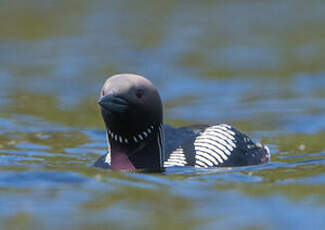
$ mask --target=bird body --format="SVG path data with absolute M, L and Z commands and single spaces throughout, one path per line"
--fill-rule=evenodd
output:
M 94 166 L 104 168 L 109 168 L 115 170 L 130 170 L 163 171 L 165 167 L 176 166 L 192 166 L 200 168 L 219 167 L 231 167 L 253 165 L 264 163 L 268 161 L 270 157 L 270 152 L 266 145 L 255 143 L 248 137 L 235 128 L 227 124 L 201 125 L 177 128 L 162 124 L 162 103 L 158 92 L 151 82 L 142 76 L 131 74 L 119 74 L 108 79 L 103 86 L 99 102 L 106 127 L 108 149 L 108 153 L 100 158 L 95 162 Z

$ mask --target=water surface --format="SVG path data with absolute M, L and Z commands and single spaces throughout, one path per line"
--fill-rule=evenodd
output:
M 318 1 L 266 1 L 242 0 L 200 2 L 196 1 L 83 1 L 37 0 L 28 2 L 0 0 L 0 229 L 228 229 L 324 229 L 325 225 L 325 42 L 325 3 Z M 106 151 L 105 134 L 97 103 L 100 89 L 107 76 L 122 72 L 131 72 L 147 76 L 158 88 L 164 102 L 164 122 L 177 126 L 204 123 L 229 123 L 244 131 L 255 140 L 260 140 L 271 148 L 272 161 L 264 165 L 238 168 L 201 170 L 190 168 L 169 168 L 165 174 L 150 174 L 111 172 L 91 167 L 94 161 Z

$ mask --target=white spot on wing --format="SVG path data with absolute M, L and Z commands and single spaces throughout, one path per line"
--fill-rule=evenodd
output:
M 234 140 L 235 140 L 235 137 L 224 131 L 220 129 L 212 127 L 212 128 L 206 131 L 208 134 L 208 132 L 212 134 L 214 134 L 220 136 L 220 138 L 224 139 L 225 140 L 229 140 L 227 139 Z
M 227 160 L 236 146 L 235 139 L 235 132 L 232 131 L 230 126 L 226 125 L 218 125 L 209 127 L 202 132 L 196 139 L 194 143 L 194 147 L 196 152 L 195 159 L 196 157 L 196 164 L 203 167 L 210 166 L 208 167 L 216 166 L 222 163 Z
M 218 125 L 218 129 L 219 128 L 234 136 L 235 134 L 232 130 L 221 125 Z
M 199 136 L 197 139 L 198 142 L 206 142 L 216 146 L 220 148 L 228 154 L 226 155 L 230 155 L 229 149 L 231 152 L 233 149 L 233 148 L 229 143 L 224 141 L 219 138 L 209 136 L 205 135 L 203 136 Z
M 204 152 L 202 152 L 198 150 L 197 152 L 196 150 L 196 154 L 206 158 L 212 162 L 213 164 L 218 165 L 219 163 L 216 159 L 209 154 Z
M 208 168 L 209 166 L 200 160 L 200 156 L 196 156 L 195 168 L 196 167 L 201 167 Z
M 187 164 L 185 156 L 182 148 L 180 147 L 175 150 L 175 151 L 171 153 L 167 161 L 164 162 L 164 167 L 177 166 L 185 166 Z
M 236 146 L 236 145 L 233 140 L 227 138 L 221 134 L 217 132 L 208 131 L 204 133 L 205 134 L 200 136 L 207 138 L 212 139 L 221 143 L 228 146 L 229 150 L 232 151 Z
M 208 146 L 196 145 L 195 146 L 195 150 L 196 150 L 207 153 L 208 154 L 214 157 L 221 163 L 223 163 L 223 159 L 221 158 L 219 154 L 223 152 L 219 150 L 219 151 L 217 154 L 216 151 L 209 149 L 209 147 Z
M 203 157 L 200 155 L 196 155 L 195 157 L 197 161 L 200 161 L 208 166 L 212 167 L 213 166 L 214 166 L 213 162 L 212 162 L 204 157 Z

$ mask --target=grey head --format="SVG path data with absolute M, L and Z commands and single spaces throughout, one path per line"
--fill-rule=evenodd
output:
M 164 149 L 164 136 L 162 126 L 163 119 L 162 112 L 162 103 L 158 92 L 154 85 L 147 79 L 141 76 L 133 74 L 118 74 L 108 78 L 102 88 L 100 98 L 98 102 L 100 106 L 103 119 L 105 123 L 107 133 L 109 149 L 108 157 L 111 169 L 118 170 L 130 170 L 139 169 L 149 171 L 159 171 L 163 170 Z

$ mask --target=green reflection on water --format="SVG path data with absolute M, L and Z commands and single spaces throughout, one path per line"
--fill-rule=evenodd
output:
M 69 34 L 75 34 L 80 32 L 82 19 L 86 15 L 87 6 L 86 1 L 76 1 L 72 0 L 66 1 L 32 1 L 25 5 L 22 1 L 15 1 L 5 0 L 1 2 L 0 13 L 2 20 L 0 20 L 0 40 L 8 40 L 12 39 L 23 40 L 38 40 L 51 37 L 67 36 Z
M 325 132 L 319 132 L 321 133 L 307 135 L 309 134 L 302 134 L 296 133 L 298 134 L 293 134 L 282 137 L 277 138 L 272 141 L 277 144 L 279 146 L 279 150 L 282 152 L 286 152 L 288 155 L 292 156 L 307 153 L 317 153 L 325 150 L 325 141 L 324 143 L 325 136 Z
M 24 229 L 29 230 L 36 229 L 40 229 L 40 227 L 38 221 L 31 215 L 25 212 L 21 212 L 13 215 L 11 217 L 4 221 L 3 225 L 4 229 L 10 230 L 19 229 Z
M 7 111 L 8 113 L 33 115 L 34 116 L 41 117 L 47 121 L 56 122 L 70 126 L 93 126 L 102 127 L 103 125 L 102 120 L 101 122 L 100 112 L 95 98 L 90 98 L 84 100 L 78 104 L 73 106 L 73 109 L 66 107 L 66 109 L 59 108 L 59 103 L 56 97 L 48 95 L 26 92 L 17 91 L 12 94 L 10 98 L 11 102 Z

